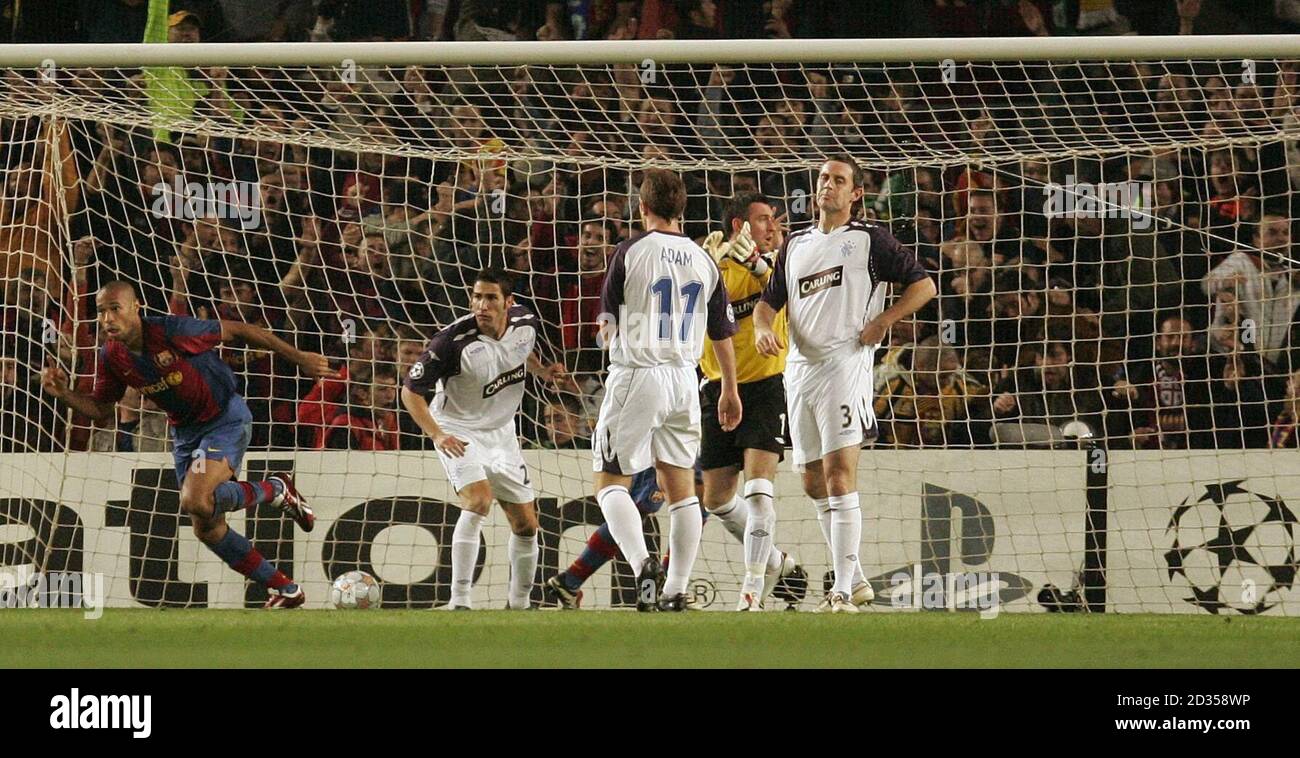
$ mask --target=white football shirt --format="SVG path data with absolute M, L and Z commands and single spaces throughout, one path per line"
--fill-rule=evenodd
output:
M 528 356 L 534 349 L 540 329 L 539 319 L 526 308 L 516 305 L 507 313 L 507 327 L 499 339 L 493 339 L 480 331 L 472 314 L 461 317 L 433 337 L 419 360 L 410 367 L 404 386 L 428 399 L 432 392 L 431 411 L 437 423 L 473 430 L 491 431 L 512 424 L 522 401 Z
M 786 306 L 789 329 L 789 362 L 815 362 L 860 351 L 859 334 L 866 323 L 884 310 L 885 283 L 908 285 L 927 276 L 913 253 L 905 248 L 885 229 L 855 219 L 826 234 L 814 226 L 789 235 L 778 255 L 772 275 L 761 298 L 777 311 Z
M 686 235 L 652 230 L 621 243 L 612 256 L 602 290 L 602 324 L 612 319 L 617 328 L 605 330 L 611 365 L 635 368 L 662 366 L 695 367 L 703 351 L 705 334 L 714 341 L 732 337 L 737 328 L 718 266 L 709 255 Z

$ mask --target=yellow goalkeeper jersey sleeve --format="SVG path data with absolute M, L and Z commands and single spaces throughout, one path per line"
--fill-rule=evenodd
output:
M 784 372 L 787 349 L 783 349 L 778 356 L 770 357 L 759 354 L 754 344 L 753 311 L 772 272 L 772 267 L 761 277 L 755 277 L 742 265 L 734 260 L 724 259 L 719 266 L 734 313 L 738 329 L 732 340 L 736 356 L 738 383 L 755 382 Z M 700 365 L 701 370 L 709 381 L 720 381 L 721 373 L 712 341 L 706 339 Z M 784 308 L 777 314 L 774 324 L 774 330 L 785 339 L 786 333 L 786 312 Z

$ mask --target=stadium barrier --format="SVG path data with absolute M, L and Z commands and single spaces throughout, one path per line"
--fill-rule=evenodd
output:
M 866 525 L 861 560 L 883 611 L 989 609 L 1041 613 L 1045 608 L 1131 612 L 1300 615 L 1300 595 L 1295 590 L 1296 503 L 1300 503 L 1300 469 L 1293 451 L 1190 451 L 1176 459 L 1152 452 L 1073 451 L 872 451 L 859 476 Z M 235 608 L 261 605 L 261 589 L 239 580 L 197 542 L 180 513 L 170 455 L 12 454 L 0 459 L 0 577 L 54 571 L 105 575 L 108 607 L 149 606 Z M 312 608 L 326 608 L 331 578 L 356 568 L 380 577 L 385 607 L 431 608 L 449 599 L 449 539 L 457 516 L 454 494 L 436 457 L 354 452 L 253 453 L 243 464 L 252 473 L 293 469 L 318 515 L 316 530 L 305 535 L 269 506 L 230 519 L 268 557 L 304 584 Z M 542 541 L 540 580 L 565 567 L 602 518 L 584 487 L 591 462 L 587 451 L 524 451 L 531 468 L 543 454 L 561 469 L 536 472 Z M 820 529 L 796 475 L 783 468 L 777 479 L 778 544 L 793 552 L 810 576 L 806 611 L 820 595 L 827 557 Z M 739 546 L 708 525 L 691 587 L 703 607 L 732 608 L 742 569 Z M 493 515 L 487 528 L 476 574 L 475 607 L 503 608 L 508 569 L 505 518 Z M 629 567 L 619 561 L 590 580 L 583 608 L 627 607 L 634 601 Z M 1084 576 L 1104 578 L 1104 585 L 1082 602 Z M 658 544 L 658 518 L 646 519 L 652 545 Z

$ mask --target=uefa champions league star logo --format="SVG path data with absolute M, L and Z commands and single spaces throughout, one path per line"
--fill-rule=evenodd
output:
M 1297 569 L 1295 538 L 1297 517 L 1280 498 L 1248 490 L 1243 486 L 1245 479 L 1204 485 L 1199 497 L 1194 494 L 1186 498 L 1174 509 L 1167 531 L 1173 541 L 1165 555 L 1169 579 L 1180 582 L 1189 593 L 1183 600 L 1212 614 L 1235 611 L 1247 615 L 1261 614 L 1281 602 L 1281 594 L 1294 588 Z

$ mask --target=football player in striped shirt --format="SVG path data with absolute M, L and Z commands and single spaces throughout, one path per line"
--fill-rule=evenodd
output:
M 231 568 L 264 587 L 268 594 L 265 609 L 287 609 L 301 606 L 306 600 L 301 587 L 262 556 L 249 539 L 227 525 L 224 514 L 270 503 L 290 515 L 304 531 L 311 532 L 316 518 L 289 474 L 275 473 L 260 481 L 241 481 L 236 478 L 252 436 L 252 414 L 237 390 L 236 376 L 215 350 L 221 344 L 238 343 L 273 351 L 298 365 L 305 375 L 315 378 L 338 378 L 338 373 L 323 355 L 298 350 L 261 327 L 232 320 L 204 320 L 170 315 L 144 316 L 134 286 L 121 280 L 106 283 L 97 294 L 98 321 L 105 338 L 98 357 L 93 392 L 85 395 L 69 387 L 67 374 L 57 366 L 46 367 L 42 375 L 42 390 L 102 424 L 114 419 L 116 406 L 130 386 L 167 412 L 181 509 L 189 516 L 196 537 Z

